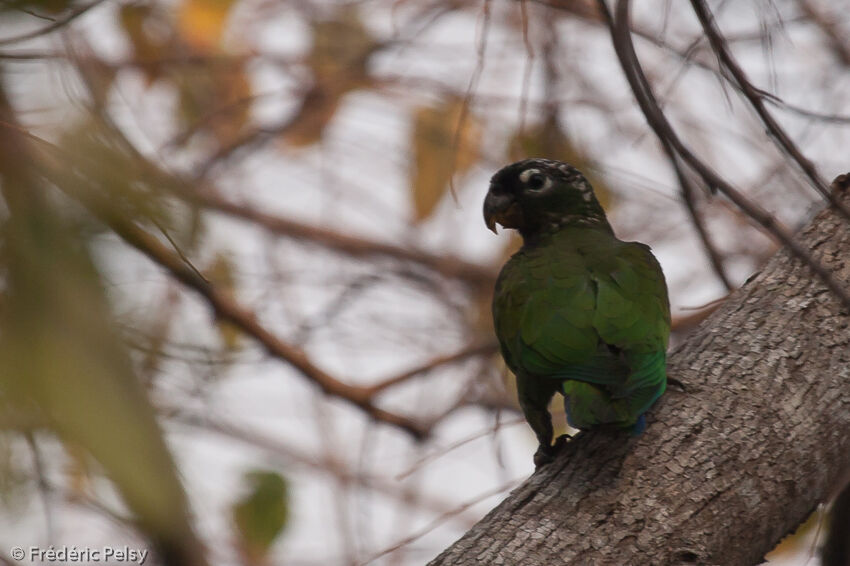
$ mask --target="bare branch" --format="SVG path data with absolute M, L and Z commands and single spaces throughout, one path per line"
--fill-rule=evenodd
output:
M 454 353 L 445 355 L 439 356 L 420 366 L 414 368 L 392 377 L 388 378 L 373 385 L 368 388 L 371 394 L 376 394 L 394 386 L 405 382 L 424 373 L 426 373 L 438 367 L 463 361 L 472 357 L 491 355 L 498 351 L 498 344 L 493 342 L 482 344 L 474 344 L 464 348 Z
M 458 279 L 480 288 L 489 288 L 495 280 L 496 273 L 494 269 L 465 261 L 447 254 L 434 254 L 421 250 L 340 233 L 335 231 L 259 211 L 246 205 L 234 203 L 209 191 L 196 191 L 180 190 L 176 196 L 198 205 L 259 226 L 274 234 L 312 243 L 355 257 L 368 257 L 383 256 L 422 265 L 448 278 Z
M 95 7 L 104 2 L 104 0 L 93 0 L 91 3 L 85 4 L 74 9 L 66 16 L 42 28 L 16 36 L 0 39 L 0 45 L 7 45 L 20 42 L 27 40 L 36 38 L 53 32 L 65 26 L 78 17 Z
M 80 200 L 93 213 L 103 221 L 125 241 L 162 267 L 178 280 L 204 297 L 218 318 L 230 322 L 258 341 L 269 354 L 291 365 L 326 393 L 345 400 L 359 408 L 375 420 L 398 427 L 419 440 L 427 436 L 427 431 L 410 419 L 375 406 L 369 389 L 348 384 L 337 379 L 315 365 L 304 351 L 284 341 L 260 324 L 254 312 L 241 305 L 230 295 L 221 291 L 201 277 L 151 235 L 124 219 L 115 215 L 109 206 L 79 195 L 70 195 Z
M 697 191 L 682 168 L 678 157 L 667 142 L 663 140 L 662 144 L 680 185 L 680 195 L 705 252 L 716 275 L 728 292 L 735 288 L 731 283 L 726 272 L 721 255 L 712 242 L 703 218 L 698 209 L 695 202 Z
M 709 187 L 718 189 L 768 233 L 790 249 L 791 253 L 808 266 L 840 299 L 846 308 L 850 309 L 850 295 L 841 283 L 835 280 L 833 276 L 814 259 L 806 248 L 796 241 L 788 230 L 776 221 L 775 217 L 749 199 L 703 162 L 680 139 L 659 107 L 648 81 L 636 56 L 629 27 L 629 0 L 618 0 L 615 19 L 611 17 L 604 0 L 597 1 L 608 19 L 615 50 L 625 75 L 640 106 L 648 122 L 662 143 L 669 143 L 688 165 L 700 175 Z
M 846 36 L 835 22 L 820 12 L 810 0 L 797 0 L 797 3 L 804 15 L 821 30 L 828 39 L 831 47 L 839 60 L 845 66 L 850 66 L 850 43 L 847 42 Z
M 650 412 L 648 428 L 638 437 L 602 429 L 580 434 L 567 443 L 552 463 L 541 468 L 460 539 L 431 562 L 431 566 L 590 564 L 759 564 L 779 540 L 794 530 L 830 493 L 846 473 L 850 443 L 847 383 L 850 377 L 845 357 L 850 338 L 846 330 L 848 316 L 834 296 L 787 250 L 779 250 L 753 282 L 736 291 L 710 319 L 669 356 L 669 374 L 684 381 L 687 391 L 670 390 Z M 817 248 L 828 268 L 844 281 L 850 279 L 850 268 L 841 254 L 850 243 L 850 227 L 832 208 L 820 212 L 799 236 L 808 245 Z
M 48 160 L 48 156 L 38 164 L 40 171 L 58 188 L 83 205 L 95 216 L 112 229 L 120 238 L 166 270 L 171 276 L 202 296 L 220 319 L 227 321 L 258 341 L 270 355 L 288 363 L 327 394 L 341 398 L 356 406 L 374 419 L 397 427 L 418 439 L 423 439 L 429 432 L 420 425 L 407 418 L 375 406 L 369 388 L 354 386 L 341 381 L 316 366 L 304 351 L 280 339 L 258 321 L 255 313 L 238 303 L 234 297 L 218 289 L 191 267 L 177 254 L 172 252 L 157 239 L 118 213 L 110 202 L 87 186 L 94 180 L 84 178 L 73 188 L 68 187 L 67 178 L 77 173 L 69 171 L 59 172 Z M 55 146 L 22 130 L 1 124 L 17 135 L 23 135 L 40 143 L 40 147 L 58 151 Z
M 172 422 L 207 432 L 260 449 L 286 463 L 305 467 L 314 471 L 332 475 L 341 483 L 358 486 L 381 494 L 411 507 L 414 505 L 414 499 L 410 493 L 401 488 L 400 481 L 388 480 L 383 477 L 352 472 L 338 462 L 315 457 L 303 450 L 257 431 L 250 430 L 236 423 L 227 421 L 214 416 L 189 413 L 179 408 L 167 408 L 160 412 Z M 434 513 L 445 514 L 457 509 L 454 502 L 433 497 L 418 497 L 415 502 L 416 506 Z M 457 516 L 458 521 L 467 526 L 474 520 L 471 516 Z
M 743 70 L 737 63 L 728 48 L 727 44 L 719 30 L 713 17 L 704 0 L 691 0 L 691 4 L 714 50 L 722 64 L 729 72 L 764 124 L 771 137 L 781 150 L 791 157 L 803 171 L 813 186 L 831 205 L 836 207 L 846 219 L 850 220 L 850 209 L 831 194 L 827 184 L 817 171 L 815 164 L 805 156 L 782 127 L 773 117 L 765 106 L 763 100 L 765 96 L 763 92 L 752 85 Z

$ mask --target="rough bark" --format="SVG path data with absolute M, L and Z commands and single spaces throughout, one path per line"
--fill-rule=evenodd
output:
M 685 392 L 672 388 L 650 412 L 648 430 L 637 438 L 609 432 L 584 432 L 566 446 L 554 462 L 536 473 L 430 565 L 642 565 L 659 564 L 743 565 L 759 563 L 783 536 L 793 531 L 828 494 L 850 464 L 850 319 L 832 294 L 797 260 L 781 251 L 757 275 L 731 297 L 670 356 L 669 374 L 685 383 Z M 799 236 L 817 259 L 845 284 L 850 280 L 850 227 L 830 210 L 821 211 Z

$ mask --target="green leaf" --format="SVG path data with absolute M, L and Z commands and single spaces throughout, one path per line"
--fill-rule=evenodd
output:
M 248 489 L 247 493 L 232 506 L 233 518 L 242 551 L 247 563 L 258 564 L 263 561 L 272 545 L 285 528 L 289 517 L 288 485 L 285 479 L 277 472 L 262 470 L 250 470 L 243 477 Z
M 11 213 L 2 228 L 6 291 L 6 304 L 0 315 L 0 389 L 13 408 L 28 412 L 44 422 L 75 451 L 78 446 L 97 461 L 118 489 L 143 530 L 158 544 L 185 550 L 195 539 L 188 518 L 188 506 L 178 475 L 144 388 L 138 379 L 113 320 L 107 298 L 83 235 L 69 226 L 45 199 L 40 199 L 35 183 L 17 184 L 15 177 L 3 178 L 4 195 L 18 194 L 10 207 Z

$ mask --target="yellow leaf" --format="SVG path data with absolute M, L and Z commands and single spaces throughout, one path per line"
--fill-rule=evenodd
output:
M 318 81 L 324 78 L 337 78 L 341 75 L 355 76 L 365 74 L 367 58 L 379 43 L 364 26 L 356 9 L 351 6 L 343 6 L 330 18 L 312 22 L 312 47 L 306 60 Z
M 295 147 L 305 147 L 320 141 L 325 130 L 335 114 L 344 96 L 355 89 L 367 87 L 372 83 L 367 71 L 368 58 L 379 44 L 363 25 L 355 8 L 344 5 L 330 18 L 312 22 L 312 46 L 305 60 L 313 73 L 313 85 L 304 96 L 299 107 L 282 136 L 285 143 Z
M 453 96 L 436 107 L 420 107 L 415 111 L 412 142 L 414 158 L 412 176 L 410 185 L 414 210 L 414 220 L 420 221 L 430 216 L 447 191 L 451 176 L 456 173 L 463 173 L 471 167 L 477 159 L 481 133 L 481 128 L 477 119 L 471 112 L 467 111 L 463 117 L 464 100 Z
M 152 4 L 128 3 L 121 6 L 119 14 L 119 22 L 133 48 L 135 60 L 143 70 L 149 83 L 159 78 L 161 71 L 159 61 L 165 57 L 168 39 L 171 27 L 164 13 Z
M 198 51 L 206 53 L 214 51 L 219 47 L 233 0 L 184 0 L 178 9 L 177 24 L 178 31 L 185 42 Z
M 91 482 L 91 468 L 89 460 L 89 455 L 82 446 L 71 441 L 64 442 L 65 451 L 69 458 L 65 466 L 65 474 L 68 478 L 69 490 L 72 496 L 77 496 L 82 497 L 86 495 Z
M 196 134 L 202 132 L 212 134 L 221 146 L 227 146 L 239 136 L 248 120 L 250 113 L 252 97 L 252 88 L 241 61 L 235 61 L 229 66 L 202 66 L 181 70 L 173 79 L 179 93 L 179 117 L 183 127 Z
M 333 117 L 342 98 L 346 93 L 346 89 L 324 89 L 318 84 L 306 94 L 299 109 L 283 133 L 283 139 L 288 145 L 296 147 L 305 147 L 320 141 L 325 129 Z

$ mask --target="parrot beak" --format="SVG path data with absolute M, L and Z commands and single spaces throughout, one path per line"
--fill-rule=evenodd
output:
M 496 224 L 498 223 L 507 228 L 518 228 L 522 223 L 522 212 L 512 195 L 502 193 L 494 192 L 491 184 L 491 188 L 484 201 L 483 213 L 486 227 L 498 235 Z

